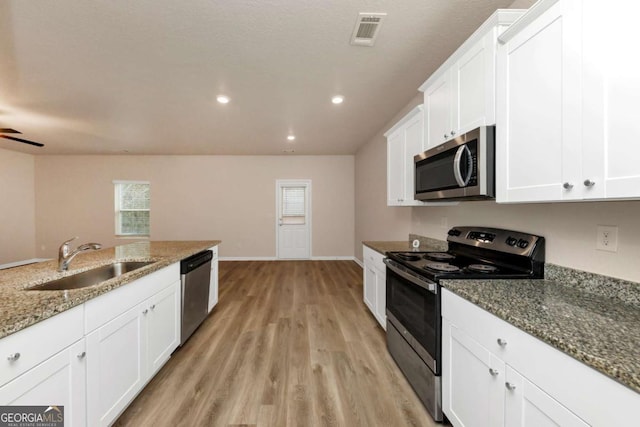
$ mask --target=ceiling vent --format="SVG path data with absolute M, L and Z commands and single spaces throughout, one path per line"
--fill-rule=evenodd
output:
M 366 46 L 368 47 L 373 46 L 379 32 L 382 23 L 387 14 L 385 13 L 359 13 L 351 40 L 351 44 L 357 46 Z

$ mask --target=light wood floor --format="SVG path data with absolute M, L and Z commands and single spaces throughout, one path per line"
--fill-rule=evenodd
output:
M 362 269 L 351 261 L 220 262 L 220 303 L 182 349 L 178 350 L 115 424 L 119 426 L 368 426 L 400 427 L 436 425 L 421 404 L 386 350 L 384 333 L 362 301 Z

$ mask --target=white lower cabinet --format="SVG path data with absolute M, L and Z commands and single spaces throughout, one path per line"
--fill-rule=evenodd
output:
M 604 375 L 507 323 L 444 288 L 442 294 L 442 314 L 443 320 L 442 353 L 443 411 L 454 427 L 535 427 L 558 426 L 576 427 L 589 426 L 631 425 L 640 418 L 640 395 Z
M 29 405 L 64 406 L 65 426 L 110 426 L 167 360 L 180 343 L 180 263 L 175 263 L 11 335 L 0 340 L 0 405 Z
M 218 277 L 219 273 L 218 266 L 219 259 L 218 258 L 218 247 L 216 246 L 209 249 L 213 252 L 213 255 L 211 265 L 210 286 L 209 291 L 208 312 L 210 313 L 217 303 L 218 301 Z
M 448 321 L 443 319 L 443 342 L 442 354 L 445 373 L 443 371 L 443 407 L 453 426 L 469 426 L 488 427 L 504 425 L 503 397 L 504 391 L 504 384 L 501 380 L 504 376 L 504 362 L 490 353 L 487 349 Z
M 88 426 L 108 426 L 115 420 L 155 374 L 166 362 L 179 343 L 180 299 L 180 282 L 177 281 L 87 335 L 87 352 L 89 356 L 87 366 L 87 406 Z
M 509 366 L 506 366 L 505 375 L 505 387 L 507 388 L 505 402 L 505 421 L 507 426 L 536 427 L 554 427 L 558 426 L 569 427 L 588 427 L 586 423 L 568 409 Z
M 383 329 L 386 330 L 386 268 L 383 262 L 384 256 L 378 252 L 363 245 L 363 256 L 364 260 L 363 275 L 363 298 L 365 303 Z
M 144 365 L 146 347 L 143 343 L 143 318 L 137 306 L 93 332 L 87 336 L 87 350 L 89 355 L 87 367 L 87 402 L 88 426 L 109 426 L 125 408 L 143 386 L 145 381 Z
M 45 360 L 33 368 L 4 385 L 0 389 L 0 405 L 39 406 L 63 406 L 65 426 L 75 427 L 86 425 L 86 408 L 85 404 L 86 388 L 86 377 L 85 364 L 86 360 L 85 343 L 84 338 Z

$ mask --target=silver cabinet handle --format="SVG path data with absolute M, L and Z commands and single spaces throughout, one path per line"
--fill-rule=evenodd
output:
M 505 386 L 508 390 L 512 391 L 516 389 L 516 386 L 515 385 L 508 382 L 507 383 L 506 381 Z
M 587 187 L 591 187 L 595 185 L 595 182 L 589 179 L 587 179 L 582 183 Z
M 445 132 L 444 137 L 446 140 L 448 137 L 448 136 Z
M 155 304 L 154 304 L 153 305 L 152 304 L 150 308 L 152 309 L 150 310 L 153 310 L 155 309 Z
M 77 358 L 79 359 L 83 359 L 86 355 L 86 352 L 84 351 L 80 352 L 82 353 L 77 354 Z
M 7 358 L 8 361 L 12 362 L 16 361 L 20 358 L 21 354 L 18 352 L 10 354 Z
M 563 184 L 563 188 L 566 190 L 569 190 L 573 188 L 573 184 L 569 183 L 570 182 L 566 182 Z
M 500 373 L 498 371 L 492 368 L 489 368 L 489 372 L 492 376 L 496 376 Z
M 498 345 L 502 346 L 500 347 L 505 347 L 507 345 L 507 341 L 504 340 L 500 338 L 498 338 L 497 341 Z
M 145 309 L 141 312 L 145 315 L 148 313 L 148 309 Z
M 450 136 L 454 136 L 456 133 L 453 129 L 450 134 L 452 135 Z

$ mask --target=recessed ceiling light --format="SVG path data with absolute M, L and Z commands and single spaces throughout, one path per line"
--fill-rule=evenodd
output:
M 224 95 L 218 95 L 216 99 L 217 99 L 218 102 L 222 104 L 226 104 L 230 102 L 230 98 L 228 96 Z
M 293 135 L 288 135 L 287 138 L 288 141 L 293 141 L 297 138 Z
M 331 100 L 333 104 L 339 104 L 343 103 L 344 99 L 345 98 L 341 95 L 335 95 L 337 96 L 333 96 Z

